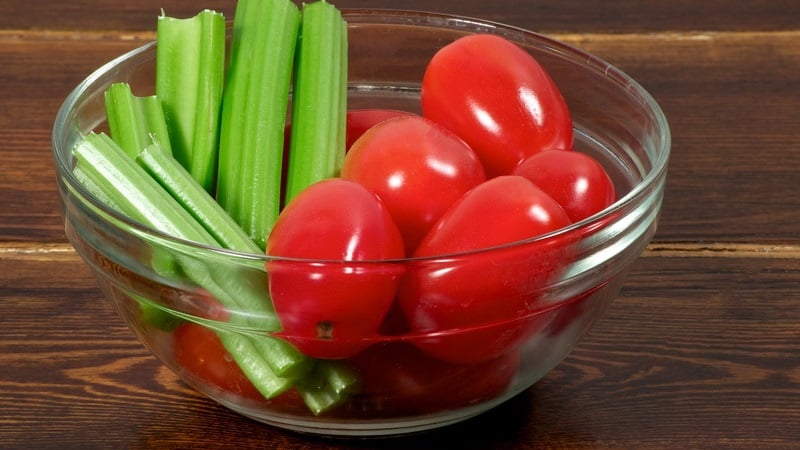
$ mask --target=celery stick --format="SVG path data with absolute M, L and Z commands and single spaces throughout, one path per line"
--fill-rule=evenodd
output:
M 224 81 L 226 32 L 224 15 L 210 10 L 204 10 L 189 19 L 177 19 L 162 15 L 158 18 L 156 61 L 156 94 L 162 102 L 175 157 L 207 191 L 213 192 L 217 168 L 217 154 L 219 135 L 219 119 Z
M 349 366 L 342 361 L 317 360 L 311 373 L 306 375 L 303 379 L 298 381 L 296 387 L 307 406 L 315 414 L 320 414 L 335 407 L 343 402 L 358 389 L 359 385 L 357 376 Z
M 271 370 L 279 376 L 299 379 L 309 373 L 313 367 L 315 361 L 306 357 L 287 341 L 281 339 L 261 336 L 252 340 L 253 345 L 260 355 L 271 355 L 268 361 Z
M 213 238 L 195 221 L 181 213 L 182 209 L 168 193 L 157 184 L 150 181 L 149 177 L 108 135 L 101 133 L 90 133 L 77 143 L 73 152 L 82 173 L 91 178 L 119 208 L 123 212 L 135 220 L 171 235 L 188 239 L 207 245 L 215 245 Z
M 320 388 L 312 388 L 298 384 L 296 387 L 302 399 L 307 406 L 315 415 L 319 415 L 336 407 L 344 400 L 344 397 L 338 395 L 326 387 Z
M 139 164 L 191 214 L 223 247 L 241 252 L 262 253 L 259 248 L 242 230 L 219 205 L 188 173 L 175 159 L 159 150 L 158 146 L 154 144 L 145 148 L 137 157 Z M 274 316 L 274 311 L 265 299 L 268 295 L 263 280 L 264 272 L 251 272 L 230 277 L 223 270 L 220 275 L 212 275 L 228 294 L 237 300 L 245 310 L 258 313 L 259 317 L 245 318 L 246 324 L 262 328 L 270 322 L 263 321 L 263 316 Z M 297 376 L 309 370 L 301 353 L 287 342 L 279 339 L 267 337 L 253 341 L 260 353 L 274 355 L 268 361 L 274 372 L 281 376 Z M 279 325 L 275 322 L 269 329 L 275 331 Z
M 217 333 L 223 345 L 258 391 L 267 398 L 272 398 L 284 392 L 295 384 L 296 378 L 278 376 L 268 366 L 263 364 L 260 354 L 254 344 L 256 340 L 244 335 L 218 330 Z
M 101 189 L 100 198 L 110 199 L 123 213 L 140 222 L 167 232 L 173 236 L 207 245 L 217 246 L 215 239 L 156 182 L 109 137 L 105 134 L 89 133 L 73 149 L 81 179 L 88 180 L 88 189 Z M 276 395 L 286 389 L 284 384 L 308 371 L 308 360 L 287 342 L 267 336 L 242 336 L 230 334 L 224 341 L 228 350 L 242 366 L 242 370 L 259 390 L 266 395 Z M 221 303 L 237 311 L 246 302 L 245 309 L 252 307 L 255 301 L 250 294 L 264 292 L 263 274 L 259 274 L 260 282 L 214 265 L 214 261 L 180 253 L 177 257 L 188 277 L 214 295 Z M 266 297 L 261 297 L 263 308 L 255 310 L 258 314 L 253 320 L 245 320 L 244 325 L 258 324 L 277 328 L 278 323 L 272 312 Z
M 261 250 L 255 243 L 217 202 L 199 184 L 177 160 L 165 152 L 158 146 L 151 145 L 144 148 L 137 156 L 137 162 L 174 198 L 225 248 L 248 253 L 260 254 Z
M 89 175 L 87 175 L 83 169 L 83 165 L 76 165 L 73 169 L 73 173 L 78 180 L 80 184 L 103 203 L 113 209 L 121 212 L 121 208 L 114 202 L 110 196 L 105 193 L 101 187 L 97 185 Z
M 341 397 L 347 396 L 352 393 L 357 389 L 359 382 L 358 376 L 351 367 L 341 361 L 320 361 L 317 365 L 317 370 L 326 382 L 330 390 L 335 394 Z
M 346 25 L 339 11 L 332 5 L 324 1 L 304 4 L 303 9 L 292 101 L 293 114 L 285 198 L 285 204 L 309 185 L 326 178 L 334 177 L 338 174 L 345 151 L 345 129 L 347 82 L 347 34 Z
M 240 0 L 236 8 L 233 29 L 231 58 L 223 98 L 220 134 L 219 163 L 217 186 L 217 199 L 222 206 L 257 244 L 261 249 L 265 248 L 266 239 L 280 210 L 284 130 L 288 107 L 288 100 L 300 12 L 290 0 Z
M 111 137 L 120 145 L 130 157 L 134 157 L 155 139 L 159 141 L 163 150 L 169 153 L 172 152 L 165 118 L 160 100 L 156 96 L 136 97 L 132 92 L 129 84 L 122 82 L 111 85 L 105 92 L 105 104 L 110 133 Z

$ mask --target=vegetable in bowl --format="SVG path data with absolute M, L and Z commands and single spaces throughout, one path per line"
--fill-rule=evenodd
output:
M 142 113 L 96 114 L 78 125 L 72 120 L 85 112 L 87 95 L 117 91 L 121 98 L 106 105 L 160 102 L 158 83 L 143 82 L 129 71 L 149 72 L 159 65 L 151 46 L 118 60 L 71 96 L 57 122 L 58 130 L 79 130 L 78 134 L 54 135 L 68 234 L 76 249 L 95 269 L 101 286 L 146 345 L 185 381 L 228 407 L 264 422 L 312 433 L 346 435 L 386 435 L 442 426 L 484 411 L 525 389 L 560 361 L 619 289 L 624 271 L 652 233 L 660 191 L 637 187 L 662 183 L 660 158 L 642 173 L 615 154 L 639 147 L 607 148 L 590 139 L 596 125 L 584 109 L 569 110 L 575 132 L 570 149 L 535 145 L 504 173 L 492 173 L 464 135 L 427 114 L 422 101 L 427 87 L 423 80 L 437 53 L 463 44 L 464 22 L 452 17 L 404 12 L 339 11 L 323 1 L 299 9 L 294 46 L 297 53 L 304 38 L 339 30 L 338 52 L 324 50 L 333 59 L 316 70 L 330 74 L 297 82 L 301 61 L 296 55 L 288 62 L 291 84 L 258 84 L 258 64 L 249 67 L 254 89 L 237 77 L 236 52 L 243 52 L 244 11 L 255 11 L 242 0 L 230 28 L 218 121 L 217 170 L 210 188 L 191 173 L 191 164 L 180 161 L 167 113 L 139 124 Z M 522 161 L 548 151 L 557 156 L 579 154 L 598 164 L 615 190 L 613 196 L 604 191 L 599 210 L 571 215 L 566 204 L 522 168 Z M 517 30 L 485 26 L 465 34 L 477 36 L 496 35 L 556 72 L 555 82 L 567 66 L 593 80 L 601 75 L 560 54 L 553 56 L 534 34 L 520 40 Z M 376 70 L 373 45 L 383 47 L 387 41 L 415 56 L 418 65 L 411 71 Z M 304 16 L 313 8 L 325 11 L 328 32 L 307 31 Z M 140 150 L 126 151 L 118 140 L 120 123 L 138 131 Z M 251 139 L 261 143 L 228 160 L 239 145 L 223 146 L 224 139 L 244 143 Z M 239 201 L 220 192 L 225 176 L 240 195 Z M 263 127 L 265 121 L 273 121 L 261 138 L 247 137 L 249 127 Z M 249 169 L 252 158 L 270 160 L 268 170 Z M 288 189 L 291 173 L 304 175 L 303 187 Z M 271 210 L 266 221 L 244 212 L 251 208 Z M 568 82 L 561 105 L 575 105 Z M 274 112 L 262 115 L 257 109 L 237 108 L 260 103 Z M 311 160 L 292 167 L 303 150 Z M 110 134 L 100 131 L 108 116 Z M 572 163 L 551 165 L 569 170 Z M 152 97 L 132 97 L 138 91 Z

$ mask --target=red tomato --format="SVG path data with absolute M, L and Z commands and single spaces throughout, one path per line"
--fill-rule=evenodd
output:
M 515 352 L 477 365 L 461 365 L 449 364 L 430 357 L 410 344 L 400 342 L 373 346 L 351 359 L 352 366 L 357 370 L 362 381 L 361 390 L 345 409 L 371 417 L 385 415 L 432 413 L 482 402 L 497 397 L 508 387 L 519 365 L 519 355 Z
M 401 232 L 409 254 L 413 251 L 431 227 L 452 204 L 469 190 L 485 180 L 483 168 L 475 153 L 460 139 L 449 131 L 421 116 L 410 116 L 387 120 L 373 127 L 354 143 L 344 160 L 342 171 L 342 178 L 357 181 L 378 195 L 383 201 Z
M 494 35 L 478 34 L 461 38 L 444 47 L 434 55 L 426 69 L 422 83 L 421 98 L 423 115 L 449 128 L 467 142 L 480 157 L 488 177 L 507 174 L 525 157 L 545 149 L 571 149 L 573 142 L 573 128 L 570 113 L 558 88 L 532 55 L 506 39 Z
M 175 360 L 188 375 L 190 379 L 194 379 L 215 386 L 222 391 L 246 398 L 263 400 L 263 397 L 247 378 L 227 351 L 214 331 L 206 327 L 190 322 L 184 322 L 176 328 L 173 334 L 173 353 Z
M 538 153 L 525 159 L 513 170 L 513 174 L 523 176 L 530 180 L 558 202 L 565 210 L 573 222 L 577 222 L 605 209 L 617 199 L 613 182 L 601 164 L 589 155 L 573 151 L 550 150 Z
M 535 310 L 538 288 L 558 275 L 569 259 L 565 244 L 559 237 L 510 246 L 504 244 L 531 238 L 565 227 L 571 223 L 562 207 L 526 178 L 508 175 L 490 179 L 469 192 L 448 210 L 421 243 L 414 255 L 420 257 L 452 254 L 501 246 L 494 249 L 415 262 L 404 279 L 400 291 L 400 305 L 413 331 L 442 333 L 418 343 L 427 352 L 446 361 L 463 363 L 481 361 L 493 358 L 512 348 L 541 325 L 539 316 L 528 320 L 516 320 Z
M 341 179 L 328 179 L 317 183 L 304 190 L 289 203 L 277 220 L 267 242 L 266 253 L 270 256 L 323 260 L 331 262 L 271 261 L 266 262 L 271 297 L 282 326 L 282 335 L 306 355 L 321 358 L 343 358 L 353 355 L 368 344 L 362 339 L 375 335 L 392 303 L 402 270 L 399 264 L 378 261 L 403 258 L 404 248 L 400 233 L 380 199 L 358 183 Z
M 346 122 L 346 148 L 349 149 L 356 140 L 370 128 L 379 123 L 392 118 L 407 116 L 414 116 L 414 114 L 409 112 L 397 110 L 383 109 L 358 109 L 347 111 Z

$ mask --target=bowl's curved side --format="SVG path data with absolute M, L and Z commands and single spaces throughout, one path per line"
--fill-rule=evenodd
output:
M 142 94 L 152 93 L 155 73 L 155 43 L 149 43 L 107 63 L 88 77 L 66 99 L 55 120 L 52 138 L 67 237 L 98 278 L 99 285 L 144 344 L 167 365 L 198 390 L 239 413 L 267 423 L 304 432 L 331 435 L 383 435 L 407 433 L 443 426 L 479 414 L 528 388 L 560 362 L 618 293 L 629 268 L 656 232 L 670 150 L 669 126 L 661 108 L 639 83 L 601 59 L 537 33 L 477 19 L 411 11 L 344 10 L 350 34 L 349 104 L 351 108 L 388 108 L 419 112 L 420 82 L 428 60 L 440 47 L 468 33 L 498 33 L 530 52 L 550 74 L 566 98 L 575 123 L 576 149 L 598 158 L 609 171 L 621 196 L 613 207 L 551 235 L 473 253 L 390 262 L 409 270 L 461 270 L 477 258 L 499 264 L 502 270 L 519 272 L 520 277 L 508 277 L 509 282 L 521 281 L 518 295 L 526 299 L 530 311 L 510 319 L 464 329 L 441 330 L 435 333 L 402 333 L 363 337 L 368 344 L 386 346 L 434 343 L 438 340 L 477 337 L 499 326 L 514 330 L 500 343 L 519 352 L 510 384 L 488 398 L 476 398 L 432 411 L 395 413 L 384 407 L 392 393 L 365 393 L 341 412 L 320 416 L 288 409 L 279 403 L 249 400 L 206 382 L 181 369 L 175 359 L 171 321 L 160 322 L 152 317 L 179 319 L 248 336 L 260 336 L 276 331 L 266 316 L 244 308 L 226 308 L 221 312 L 212 292 L 200 287 L 193 276 L 174 260 L 201 262 L 219 273 L 235 273 L 259 289 L 265 289 L 267 256 L 237 253 L 186 242 L 148 228 L 117 213 L 85 190 L 73 172 L 72 146 L 88 132 L 104 128 L 105 114 L 103 95 L 109 85 L 124 80 Z M 558 273 L 545 283 L 534 283 L 541 275 L 528 272 L 543 265 L 535 259 L 554 242 L 570 242 L 556 251 L 571 257 L 570 265 L 548 269 Z M 300 261 L 298 267 L 341 263 L 334 261 Z

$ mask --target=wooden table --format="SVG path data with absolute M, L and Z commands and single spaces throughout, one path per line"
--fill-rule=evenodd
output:
M 499 21 L 543 32 L 602 57 L 640 81 L 663 106 L 673 129 L 673 151 L 660 229 L 610 310 L 568 358 L 537 385 L 494 411 L 452 428 L 400 440 L 355 442 L 321 440 L 273 429 L 236 415 L 193 392 L 147 353 L 102 297 L 89 272 L 67 243 L 59 211 L 49 142 L 53 116 L 66 95 L 83 77 L 110 58 L 152 39 L 159 7 L 176 16 L 187 16 L 206 6 L 232 16 L 235 1 L 139 0 L 132 2 L 77 0 L 69 2 L 1 0 L 0 11 L 0 275 L 0 448 L 365 448 L 800 448 L 800 63 L 800 3 L 795 0 L 698 0 L 691 2 L 453 0 L 447 1 L 340 0 L 338 7 L 398 7 L 455 13 Z

